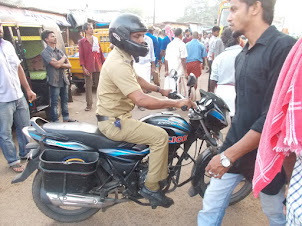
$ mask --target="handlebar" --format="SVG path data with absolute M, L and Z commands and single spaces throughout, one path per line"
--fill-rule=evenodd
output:
M 175 92 L 175 91 L 168 94 L 168 96 L 169 99 L 184 99 L 186 98 L 181 95 L 181 94 Z M 182 112 L 183 111 L 187 111 L 188 110 L 188 106 L 185 105 L 181 107 Z
M 181 107 L 182 112 L 183 111 L 187 111 L 188 110 L 188 106 L 185 105 Z

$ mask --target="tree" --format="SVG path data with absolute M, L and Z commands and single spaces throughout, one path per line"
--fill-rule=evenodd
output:
M 177 21 L 180 22 L 193 22 L 202 24 L 208 26 L 213 26 L 218 17 L 218 14 L 220 1 L 211 0 L 212 5 L 210 5 L 208 0 L 191 0 L 191 4 L 185 8 L 184 16 L 178 19 Z

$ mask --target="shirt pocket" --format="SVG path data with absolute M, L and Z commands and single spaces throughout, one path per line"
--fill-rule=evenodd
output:
M 251 91 L 256 95 L 261 95 L 266 88 L 267 82 L 266 82 L 267 80 L 265 72 L 258 71 L 254 71 L 254 72 L 247 73 L 246 80 L 245 79 L 246 87 L 247 91 Z

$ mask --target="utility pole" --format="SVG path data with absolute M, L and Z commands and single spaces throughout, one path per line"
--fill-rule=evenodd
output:
M 155 26 L 155 7 L 156 9 L 155 5 L 155 1 L 157 0 L 154 0 L 154 5 L 153 18 L 153 26 Z

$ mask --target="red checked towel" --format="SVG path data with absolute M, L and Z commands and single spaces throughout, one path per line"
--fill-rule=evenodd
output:
M 302 39 L 300 39 L 291 50 L 281 70 L 274 92 L 263 130 L 258 150 L 253 180 L 253 188 L 255 197 L 258 197 L 259 192 L 269 184 L 281 169 L 285 157 L 291 152 L 295 152 L 299 155 L 302 149 L 302 77 Z

